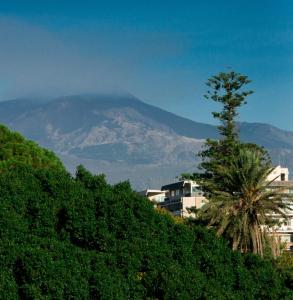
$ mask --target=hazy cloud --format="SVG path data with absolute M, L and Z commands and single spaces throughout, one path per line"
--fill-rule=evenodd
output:
M 145 80 L 144 76 L 152 66 L 156 66 L 157 60 L 163 61 L 179 53 L 182 47 L 171 37 L 166 34 L 147 34 L 122 32 L 78 32 L 64 31 L 60 33 L 53 32 L 32 24 L 9 18 L 0 18 L 0 99 L 29 96 L 56 96 L 64 94 L 103 91 L 122 89 L 131 89 L 132 82 L 139 85 L 137 77 L 141 76 L 141 81 Z

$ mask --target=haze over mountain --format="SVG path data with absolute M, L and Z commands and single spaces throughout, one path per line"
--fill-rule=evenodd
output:
M 0 122 L 22 133 L 28 138 L 36 141 L 41 145 L 54 150 L 61 158 L 70 171 L 74 172 L 76 165 L 83 164 L 90 170 L 94 172 L 105 173 L 110 181 L 115 182 L 130 179 L 135 189 L 142 189 L 146 187 L 158 188 L 163 184 L 171 181 L 182 172 L 191 172 L 195 170 L 198 162 L 196 154 L 201 148 L 206 138 L 218 138 L 218 134 L 215 126 L 196 122 L 186 119 L 145 103 L 129 94 L 117 95 L 106 95 L 76 95 L 57 98 L 52 100 L 40 101 L 29 99 L 20 99 L 0 102 Z M 280 163 L 293 169 L 293 132 L 285 131 L 267 124 L 253 123 L 240 123 L 241 140 L 257 143 L 267 148 L 271 154 L 274 164 Z

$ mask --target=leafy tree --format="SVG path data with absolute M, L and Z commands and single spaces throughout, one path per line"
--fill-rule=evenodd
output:
M 0 171 L 6 167 L 10 165 L 24 164 L 28 164 L 36 168 L 52 168 L 61 170 L 65 170 L 61 162 L 52 151 L 42 148 L 35 143 L 31 141 L 25 140 L 23 136 L 16 132 L 13 132 L 3 125 L 0 125 Z
M 207 139 L 205 146 L 205 150 L 200 153 L 200 155 L 202 162 L 199 167 L 204 173 L 197 174 L 197 178 L 201 183 L 202 188 L 207 194 L 212 193 L 214 189 L 218 187 L 222 180 L 221 175 L 217 173 L 218 166 L 229 165 L 231 158 L 239 148 L 240 141 L 239 137 L 239 133 L 237 129 L 236 117 L 238 116 L 238 110 L 242 105 L 246 104 L 246 97 L 253 92 L 249 90 L 243 90 L 246 85 L 250 83 L 248 77 L 232 71 L 224 74 L 223 72 L 209 78 L 207 83 L 208 89 L 205 98 L 222 104 L 223 108 L 221 112 L 213 112 L 213 116 L 221 122 L 218 128 L 221 138 L 218 140 Z

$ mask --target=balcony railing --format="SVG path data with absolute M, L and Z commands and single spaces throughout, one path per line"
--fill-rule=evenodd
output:
M 284 227 L 279 227 L 274 229 L 274 231 L 281 232 L 293 232 L 293 227 L 291 226 L 282 226 Z

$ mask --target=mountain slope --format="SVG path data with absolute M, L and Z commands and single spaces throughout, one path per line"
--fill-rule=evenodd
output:
M 145 103 L 130 95 L 77 95 L 58 98 L 44 102 L 40 102 L 27 99 L 0 102 L 0 122 L 22 133 L 27 137 L 38 142 L 43 146 L 49 147 L 58 153 L 69 169 L 73 171 L 75 166 L 80 162 L 94 172 L 105 172 L 111 182 L 129 178 L 137 189 L 149 186 L 156 187 L 171 180 L 182 172 L 195 170 L 197 161 L 195 154 L 200 150 L 206 138 L 217 138 L 218 136 L 215 126 L 191 121 Z M 293 133 L 281 130 L 270 125 L 240 123 L 241 138 L 246 141 L 255 142 L 264 146 L 271 151 L 275 162 L 281 161 L 293 167 L 291 156 L 293 152 Z

